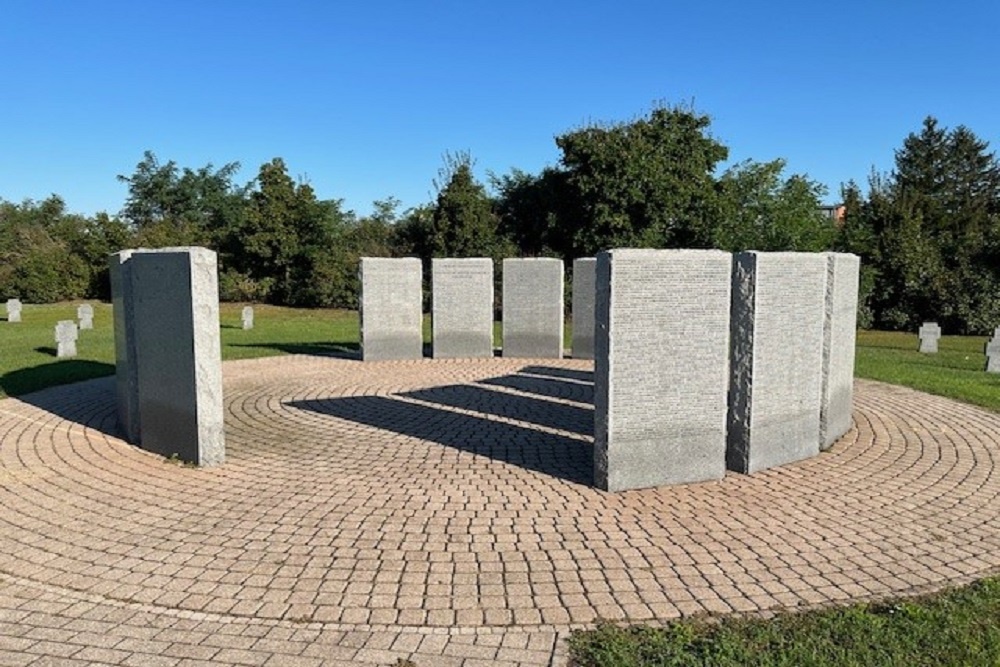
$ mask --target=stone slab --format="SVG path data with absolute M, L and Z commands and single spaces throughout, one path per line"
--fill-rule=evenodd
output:
M 360 267 L 361 289 L 360 307 L 362 359 L 366 361 L 413 359 L 423 358 L 422 317 L 422 262 L 416 258 L 365 258 L 361 259 Z
M 250 306 L 244 306 L 241 312 L 241 321 L 243 330 L 252 330 L 254 326 L 254 309 Z
M 138 401 L 138 384 L 134 324 L 134 306 L 131 287 L 131 267 L 130 260 L 135 250 L 123 250 L 109 256 L 109 270 L 111 289 L 115 354 L 116 401 L 119 426 L 123 432 L 125 440 L 133 444 L 140 444 L 140 427 Z
M 594 485 L 612 491 L 721 478 L 725 474 L 729 343 L 729 320 L 732 259 L 729 253 L 711 250 L 621 250 L 599 253 L 596 262 L 595 401 Z
M 17 298 L 7 299 L 6 305 L 7 321 L 13 323 L 21 322 L 22 303 Z
M 595 293 L 595 286 L 596 258 L 577 258 L 573 264 L 572 309 L 572 345 L 571 350 L 573 358 L 588 359 L 594 359 Z
M 918 331 L 919 346 L 918 351 L 922 353 L 938 353 L 938 342 L 941 336 L 941 330 L 938 324 L 934 322 L 924 322 Z
M 443 258 L 432 260 L 432 357 L 437 358 L 480 358 L 493 356 L 493 329 L 494 275 L 492 258 Z
M 72 320 L 62 320 L 57 322 L 54 328 L 54 335 L 57 348 L 57 358 L 71 358 L 77 356 L 78 327 L 76 322 Z
M 852 427 L 852 416 L 860 259 L 857 255 L 842 253 L 826 253 L 827 263 L 823 344 L 822 381 L 822 394 L 819 442 L 821 450 L 826 450 Z
M 142 449 L 204 466 L 222 463 L 225 458 L 217 265 L 216 253 L 204 248 L 169 248 L 154 251 L 136 250 L 128 260 L 131 295 L 137 371 L 138 407 L 141 429 L 140 442 Z
M 1000 335 L 997 334 L 999 330 L 994 332 L 994 336 L 985 345 L 986 365 L 985 372 L 994 373 L 1000 373 Z
M 822 385 L 823 340 L 826 303 L 827 257 L 822 253 L 747 252 L 734 255 L 731 325 L 731 372 L 727 466 L 736 472 L 750 473 L 814 456 L 819 453 L 820 413 Z
M 77 307 L 77 318 L 79 321 L 79 330 L 93 330 L 93 319 L 94 313 L 93 306 L 89 304 L 83 304 Z
M 563 278 L 564 268 L 562 260 L 551 258 L 509 258 L 503 260 L 503 299 L 502 306 L 503 356 L 518 358 L 563 358 L 564 296 Z

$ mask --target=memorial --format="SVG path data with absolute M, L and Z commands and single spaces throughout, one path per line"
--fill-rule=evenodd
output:
M 11 323 L 21 322 L 22 303 L 17 298 L 7 299 L 6 305 L 7 321 Z
M 79 330 L 93 330 L 93 314 L 94 316 L 93 306 L 89 304 L 83 304 L 77 307 L 77 318 L 79 321 Z
M 814 456 L 819 452 L 824 330 L 826 304 L 827 256 L 819 253 L 767 252 L 743 252 L 733 257 L 731 331 L 731 369 L 727 466 L 737 472 L 750 473 Z
M 624 249 L 599 253 L 596 262 L 595 357 L 595 427 L 594 466 L 595 486 L 610 491 L 716 479 L 724 476 L 726 465 L 727 390 L 729 379 L 729 322 L 732 257 L 729 253 L 715 250 L 642 250 Z
M 1000 373 L 1000 335 L 995 331 L 993 337 L 987 342 L 985 347 L 986 361 L 986 372 L 991 373 Z
M 563 358 L 564 295 L 563 278 L 564 269 L 562 260 L 551 258 L 509 258 L 503 260 L 503 297 L 502 310 L 503 356 L 517 358 Z
M 135 250 L 123 250 L 109 256 L 109 272 L 111 288 L 115 355 L 115 373 L 118 422 L 125 438 L 128 442 L 138 445 L 140 441 L 140 431 L 138 401 L 138 385 L 134 325 L 134 312 L 131 285 L 130 260 Z
M 941 336 L 941 330 L 938 324 L 934 322 L 924 322 L 918 331 L 919 344 L 918 351 L 922 353 L 938 353 L 938 342 Z
M 360 268 L 361 290 L 360 301 L 361 343 L 362 359 L 366 361 L 420 359 L 423 355 L 422 316 L 422 262 L 416 258 L 366 258 L 361 259 Z
M 135 250 L 126 261 L 128 280 L 122 282 L 126 300 L 131 297 L 141 447 L 149 451 L 204 466 L 222 463 L 225 457 L 218 295 L 217 258 L 215 252 L 202 248 L 168 248 L 160 250 Z
M 853 394 L 860 259 L 855 254 L 826 253 L 827 262 L 823 343 L 822 388 L 819 443 L 820 449 L 825 451 L 851 428 L 852 420 Z
M 55 341 L 57 346 L 56 353 L 57 358 L 71 358 L 77 356 L 78 327 L 76 322 L 72 320 L 60 320 L 55 326 L 54 331 Z
M 463 259 L 432 259 L 432 357 L 437 358 L 480 358 L 493 356 L 493 314 L 494 288 L 493 261 L 488 258 L 467 258 Z
M 594 359 L 595 295 L 595 280 L 596 258 L 580 258 L 573 261 L 572 310 L 572 343 L 571 350 L 573 359 Z
M 252 330 L 254 326 L 254 309 L 250 306 L 246 306 L 242 308 L 241 316 L 242 330 Z

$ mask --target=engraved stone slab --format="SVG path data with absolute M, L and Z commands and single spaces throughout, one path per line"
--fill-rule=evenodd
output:
M 819 452 L 820 415 L 827 272 L 827 257 L 821 253 L 747 252 L 734 255 L 731 327 L 731 372 L 727 466 L 732 470 L 749 473 L 814 456 Z
M 200 465 L 222 464 L 225 457 L 217 265 L 217 253 L 203 248 L 190 247 L 134 252 L 128 262 L 133 306 L 141 448 L 169 457 L 173 456 Z
M 924 322 L 918 331 L 919 343 L 918 351 L 922 353 L 938 353 L 938 342 L 941 336 L 941 330 L 938 324 L 933 322 Z
M 77 318 L 79 321 L 79 330 L 93 330 L 93 317 L 94 313 L 92 305 L 88 304 L 83 304 L 77 307 Z
M 245 306 L 241 312 L 242 330 L 251 330 L 254 326 L 254 309 L 250 306 Z
M 615 250 L 599 253 L 596 262 L 595 391 L 595 437 L 594 454 L 595 486 L 611 491 L 723 478 L 726 467 L 727 392 L 729 379 L 729 320 L 732 259 L 730 253 L 712 250 Z
M 843 253 L 826 253 L 827 263 L 823 344 L 822 395 L 819 442 L 821 450 L 826 450 L 850 429 L 852 423 L 853 389 L 860 259 L 856 255 Z
M 476 358 L 493 356 L 493 307 L 494 293 L 493 260 L 488 258 L 468 258 L 464 259 L 432 259 L 432 353 L 434 358 Z
M 56 323 L 54 330 L 55 339 L 57 346 L 57 358 L 69 358 L 77 356 L 77 348 L 78 330 L 77 323 L 72 320 L 63 320 Z
M 572 358 L 587 359 L 594 359 L 595 293 L 596 258 L 577 258 L 573 264 L 572 309 Z
M 19 299 L 13 298 L 6 301 L 7 321 L 11 323 L 17 322 L 21 322 L 21 318 L 22 304 Z
M 503 301 L 502 306 L 503 356 L 519 358 L 563 358 L 563 333 L 564 311 L 563 277 L 564 269 L 562 260 L 551 258 L 509 258 L 503 260 Z
M 361 259 L 360 267 L 361 289 L 360 308 L 362 357 L 364 361 L 410 359 L 418 359 L 423 357 L 422 318 L 422 262 L 416 258 L 366 258 Z
M 134 306 L 131 285 L 131 268 L 130 259 L 135 250 L 124 250 L 109 256 L 109 269 L 112 299 L 115 354 L 116 399 L 119 424 L 128 442 L 138 445 L 140 441 L 140 427 L 138 401 L 138 384 L 134 324 Z

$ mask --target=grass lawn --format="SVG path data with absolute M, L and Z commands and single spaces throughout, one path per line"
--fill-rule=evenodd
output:
M 577 665 L 591 667 L 718 665 L 849 665 L 853 666 L 884 665 L 1000 665 L 1000 578 L 992 578 L 967 587 L 919 599 L 781 615 L 771 620 L 728 617 L 720 620 L 686 619 L 657 628 L 620 628 L 609 625 L 571 636 L 571 653 Z M 77 359 L 55 360 L 53 329 L 59 319 L 75 319 L 76 302 L 50 305 L 25 305 L 20 325 L 0 321 L 0 396 L 22 394 L 49 386 L 114 373 L 114 353 L 110 305 L 95 304 L 95 330 L 80 332 Z M 903 385 L 1000 411 L 1000 375 L 985 374 L 984 337 L 943 336 L 937 355 L 918 354 L 916 334 L 859 332 L 856 376 Z M 255 329 L 244 332 L 240 325 L 241 304 L 222 304 L 221 309 L 222 358 L 239 359 L 290 353 L 329 353 L 357 351 L 359 336 L 358 314 L 351 311 L 294 309 L 255 305 Z M 424 321 L 424 342 L 430 341 L 430 318 Z M 495 326 L 495 344 L 500 345 L 500 324 Z M 567 325 L 566 346 L 571 334 Z

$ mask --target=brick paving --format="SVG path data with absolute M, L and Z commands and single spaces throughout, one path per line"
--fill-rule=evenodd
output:
M 131 447 L 116 437 L 112 381 L 101 379 L 0 401 L 0 665 L 391 665 L 406 657 L 420 666 L 563 665 L 567 631 L 603 620 L 654 622 L 697 613 L 757 612 L 906 594 L 969 581 L 1000 568 L 1000 474 L 994 469 L 1000 441 L 1000 415 L 902 388 L 860 380 L 857 384 L 854 427 L 831 451 L 811 460 L 748 476 L 729 475 L 723 481 L 608 494 L 591 488 L 592 364 L 584 361 L 448 360 L 370 363 L 319 357 L 296 356 L 225 363 L 228 463 L 213 469 L 189 468 Z

